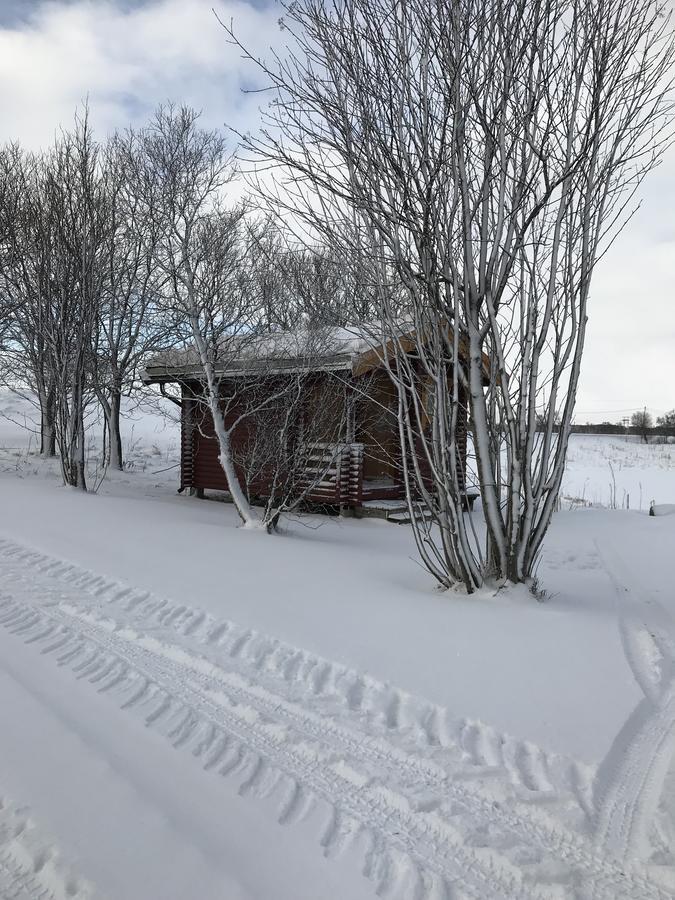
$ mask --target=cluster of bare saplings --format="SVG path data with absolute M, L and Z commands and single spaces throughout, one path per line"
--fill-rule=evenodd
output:
M 235 479 L 229 436 L 220 409 L 217 360 L 238 340 L 306 323 L 373 322 L 372 345 L 395 349 L 381 355 L 398 396 L 398 423 L 410 504 L 423 503 L 428 514 L 413 524 L 422 561 L 442 585 L 462 584 L 470 593 L 487 583 L 531 582 L 561 483 L 581 366 L 593 270 L 607 245 L 629 219 L 640 183 L 670 141 L 673 38 L 666 0 L 463 0 L 453 3 L 434 0 L 343 0 L 335 4 L 298 0 L 285 8 L 286 47 L 268 64 L 249 55 L 231 28 L 225 28 L 272 97 L 257 131 L 241 136 L 237 154 L 247 170 L 248 201 L 238 206 L 227 199 L 235 171 L 220 134 L 203 131 L 190 111 L 162 109 L 147 128 L 94 144 L 85 119 L 47 154 L 32 156 L 10 147 L 3 151 L 0 178 L 0 297 L 6 308 L 4 343 L 16 377 L 35 387 L 43 413 L 43 450 L 59 449 L 68 483 L 83 483 L 83 411 L 94 397 L 108 421 L 111 461 L 119 465 L 119 401 L 147 350 L 189 344 L 199 361 L 224 467 L 244 522 L 259 521 Z M 467 403 L 484 524 L 466 513 L 455 435 L 460 403 Z M 293 224 L 292 242 L 277 223 Z M 302 235 L 313 247 L 298 251 Z

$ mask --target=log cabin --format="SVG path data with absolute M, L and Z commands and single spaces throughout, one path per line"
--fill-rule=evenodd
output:
M 369 508 L 393 508 L 406 502 L 399 431 L 397 391 L 385 363 L 394 350 L 386 341 L 378 343 L 366 328 L 322 328 L 311 340 L 306 331 L 232 340 L 213 363 L 222 399 L 226 428 L 232 429 L 230 437 L 239 478 L 252 499 L 269 497 L 273 480 L 269 466 L 251 477 L 247 467 L 259 422 L 256 411 L 267 406 L 270 397 L 285 395 L 285 385 L 294 384 L 293 428 L 289 433 L 297 459 L 302 459 L 303 477 L 298 482 L 303 491 L 303 504 L 365 515 Z M 205 401 L 204 370 L 194 350 L 163 352 L 148 361 L 142 377 L 145 384 L 158 386 L 166 397 L 166 385 L 177 385 L 181 395 L 171 397 L 181 408 L 180 490 L 203 496 L 205 491 L 227 491 L 228 483 L 220 462 L 213 421 Z M 462 478 L 466 474 L 467 406 L 460 392 L 456 436 Z M 420 446 L 415 452 L 423 473 L 429 468 Z M 467 495 L 470 505 L 476 495 L 469 490 Z M 410 332 L 410 351 L 416 345 Z

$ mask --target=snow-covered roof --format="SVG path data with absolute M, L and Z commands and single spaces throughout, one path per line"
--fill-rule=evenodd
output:
M 363 375 L 383 365 L 384 360 L 391 357 L 396 343 L 407 352 L 414 351 L 417 341 L 415 329 L 410 321 L 400 321 L 394 336 L 380 321 L 344 327 L 329 326 L 305 328 L 261 334 L 243 333 L 221 339 L 214 369 L 219 377 L 240 377 L 261 373 L 267 375 L 283 373 L 343 371 L 355 376 Z M 165 351 L 148 360 L 142 377 L 145 383 L 168 383 L 192 378 L 203 379 L 203 371 L 197 351 L 193 346 L 185 349 Z M 489 358 L 483 353 L 485 378 L 489 370 Z
M 241 334 L 221 339 L 215 366 L 218 376 L 240 376 L 256 372 L 333 371 L 353 371 L 366 354 L 377 354 L 385 342 L 381 325 L 377 322 L 366 325 L 340 327 L 302 328 L 297 330 L 262 334 Z M 143 380 L 147 383 L 174 381 L 193 376 L 201 378 L 202 372 L 198 351 L 193 346 L 183 349 L 165 351 L 149 359 L 146 364 Z

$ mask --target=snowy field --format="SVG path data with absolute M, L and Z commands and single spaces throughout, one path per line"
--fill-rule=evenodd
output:
M 540 604 L 520 590 L 468 597 L 439 592 L 416 561 L 410 528 L 375 520 L 301 519 L 276 537 L 242 531 L 230 506 L 177 495 L 178 429 L 157 412 L 138 410 L 124 435 L 130 468 L 103 481 L 97 494 L 85 495 L 60 486 L 57 467 L 34 457 L 35 441 L 23 427 L 27 404 L 0 392 L 0 454 L 0 799 L 0 898 L 143 900 L 324 900 L 454 898 L 661 898 L 675 897 L 675 576 L 675 516 L 649 517 L 649 503 L 675 503 L 675 445 L 647 445 L 621 437 L 573 436 L 562 510 L 554 519 L 539 572 L 547 600 Z M 96 470 L 96 440 L 92 438 L 92 471 Z
M 562 493 L 563 501 L 570 505 L 594 505 L 617 509 L 648 510 L 652 502 L 672 502 L 675 498 L 675 443 L 650 443 L 646 445 L 636 436 L 610 435 L 578 435 L 572 435 Z

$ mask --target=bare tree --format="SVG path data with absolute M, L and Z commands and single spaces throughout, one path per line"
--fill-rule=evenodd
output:
M 631 425 L 634 430 L 641 438 L 644 443 L 648 443 L 650 430 L 653 428 L 653 420 L 651 414 L 644 408 L 643 410 L 634 412 L 631 417 Z
M 102 176 L 108 220 L 102 254 L 102 263 L 105 267 L 104 290 L 99 306 L 91 361 L 93 386 L 104 416 L 108 440 L 107 461 L 114 469 L 123 470 L 123 455 L 121 435 L 122 397 L 133 392 L 141 362 L 148 353 L 163 349 L 169 339 L 169 326 L 161 309 L 157 279 L 153 267 L 155 224 L 134 191 L 134 155 L 137 151 L 134 133 L 113 136 L 103 149 Z
M 100 148 L 94 141 L 86 108 L 83 117 L 77 118 L 73 131 L 61 133 L 47 159 L 39 179 L 42 209 L 43 230 L 49 241 L 46 292 L 53 314 L 45 329 L 51 371 L 54 378 L 56 401 L 55 431 L 64 483 L 86 490 L 85 411 L 93 396 L 90 376 L 92 351 L 107 274 L 103 251 L 109 235 L 110 223 L 100 163 Z
M 10 329 L 12 305 L 10 295 L 4 282 L 12 268 L 15 248 L 14 233 L 14 222 L 17 215 L 20 199 L 16 175 L 16 148 L 6 147 L 0 149 L 0 353 L 4 348 Z
M 203 371 L 204 399 L 212 421 L 219 447 L 219 459 L 237 510 L 245 527 L 269 526 L 269 522 L 260 518 L 241 485 L 233 457 L 231 435 L 240 422 L 241 414 L 229 415 L 239 404 L 238 392 L 224 394 L 223 372 L 227 370 L 227 360 L 242 354 L 244 345 L 255 332 L 257 305 L 245 286 L 246 230 L 243 226 L 243 206 L 226 208 L 223 193 L 235 175 L 223 135 L 199 127 L 198 114 L 189 108 L 159 108 L 152 123 L 139 136 L 141 150 L 136 168 L 137 188 L 149 215 L 154 217 L 157 238 L 152 259 L 162 274 L 163 304 L 173 323 L 175 335 L 187 337 Z
M 2 261 L 0 269 L 0 289 L 7 314 L 5 329 L 5 344 L 0 375 L 15 391 L 23 391 L 24 397 L 33 403 L 38 398 L 40 451 L 45 456 L 55 456 L 56 389 L 54 373 L 47 335 L 53 330 L 55 310 L 50 289 L 50 272 L 52 245 L 47 223 L 41 177 L 46 163 L 44 158 L 26 153 L 17 145 L 5 147 L 0 158 L 4 188 L 2 196 L 2 214 L 5 222 Z
M 14 186 L 13 201 L 8 205 L 6 191 L 3 198 L 4 215 L 11 208 L 11 225 L 6 231 L 4 259 L 0 275 L 1 292 L 12 309 L 4 356 L 4 374 L 15 390 L 22 390 L 29 398 L 34 391 L 40 411 L 41 452 L 52 457 L 58 448 L 64 482 L 86 490 L 85 441 L 85 412 L 93 396 L 91 383 L 93 345 L 106 272 L 102 264 L 102 250 L 109 232 L 106 200 L 102 182 L 99 146 L 94 142 L 86 107 L 71 131 L 61 132 L 49 152 L 32 155 L 15 146 L 4 149 L 2 167 Z
M 597 259 L 629 215 L 631 198 L 670 138 L 670 78 L 674 55 L 669 16 L 662 0 L 547 0 L 440 3 L 436 0 L 412 0 L 408 3 L 350 0 L 329 6 L 316 0 L 301 0 L 286 7 L 287 54 L 263 69 L 275 94 L 260 135 L 241 138 L 251 160 L 275 165 L 275 186 L 260 185 L 269 197 L 343 253 L 343 260 L 365 259 L 378 290 L 381 326 L 373 334 L 398 390 L 400 431 L 411 503 L 419 496 L 439 528 L 417 528 L 418 547 L 425 563 L 443 585 L 461 582 L 471 592 L 489 580 L 532 583 L 540 549 L 554 510 L 563 472 L 584 345 L 591 280 Z M 484 541 L 465 512 L 465 483 L 458 455 L 464 416 L 470 421 L 485 524 Z M 405 324 L 391 302 L 401 284 L 407 297 Z M 537 411 L 546 408 L 545 430 L 537 434 Z
M 303 243 L 272 212 L 268 218 L 255 223 L 249 252 L 254 288 L 259 296 L 261 326 L 271 330 L 282 328 L 289 330 L 305 326 L 345 326 L 371 321 L 378 313 L 378 301 L 376 292 L 354 257 L 347 267 L 339 250 L 321 242 Z

